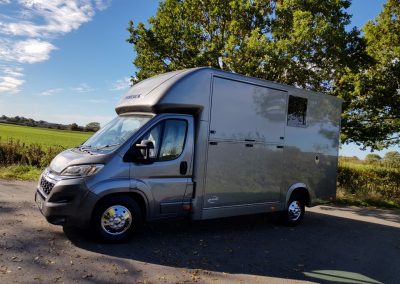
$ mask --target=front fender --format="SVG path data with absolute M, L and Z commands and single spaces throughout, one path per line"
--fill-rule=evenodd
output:
M 142 182 L 138 180 L 135 183 L 134 181 L 135 187 L 131 189 L 132 180 L 128 179 L 113 179 L 111 180 L 106 180 L 99 183 L 94 186 L 90 189 L 93 193 L 97 195 L 99 200 L 104 197 L 111 194 L 126 193 L 135 193 L 140 195 L 143 199 L 145 203 L 147 216 L 148 219 L 153 216 L 152 208 L 154 208 L 154 199 L 150 190 L 147 185 Z

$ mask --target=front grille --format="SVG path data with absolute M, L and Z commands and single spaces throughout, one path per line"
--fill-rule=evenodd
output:
M 43 177 L 42 176 L 40 183 L 40 185 L 44 193 L 47 195 L 50 193 L 54 186 L 54 184 L 48 181 Z

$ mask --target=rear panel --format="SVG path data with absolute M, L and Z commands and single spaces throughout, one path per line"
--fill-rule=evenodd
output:
M 288 93 L 292 96 L 306 98 L 307 100 L 306 124 L 301 126 L 292 126 L 287 124 L 285 129 L 284 166 L 284 185 L 286 189 L 297 183 L 304 183 L 309 189 L 314 206 L 324 200 L 329 200 L 335 197 L 336 193 L 337 160 L 338 154 L 340 124 L 341 102 L 333 97 L 315 93 L 307 92 L 300 90 L 293 90 Z

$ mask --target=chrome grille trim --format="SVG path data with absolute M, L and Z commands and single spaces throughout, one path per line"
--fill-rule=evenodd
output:
M 49 181 L 44 177 L 42 176 L 40 183 L 40 186 L 43 191 L 46 195 L 50 194 L 50 193 L 53 188 L 55 184 Z

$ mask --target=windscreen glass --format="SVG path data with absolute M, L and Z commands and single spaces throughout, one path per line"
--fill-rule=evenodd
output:
M 146 123 L 151 119 L 151 116 L 139 115 L 133 115 L 131 116 L 119 116 L 114 119 L 103 127 L 90 138 L 83 144 L 80 146 L 83 148 L 90 148 L 91 150 L 110 149 L 114 149 L 125 142 L 129 138 L 137 131 Z

